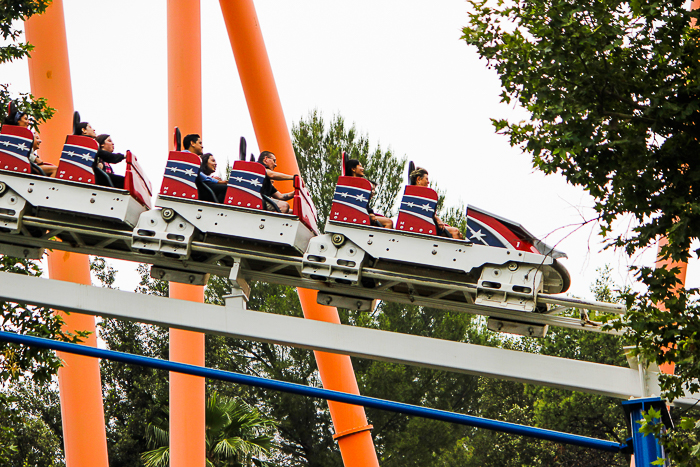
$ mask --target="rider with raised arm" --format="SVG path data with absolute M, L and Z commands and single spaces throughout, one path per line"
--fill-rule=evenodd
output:
M 460 230 L 454 227 L 446 225 L 435 213 L 433 217 L 437 232 L 439 236 L 463 240 L 464 236 Z M 429 182 L 428 173 L 426 169 L 418 167 L 409 174 L 411 185 L 426 187 L 429 187 Z
M 124 189 L 124 176 L 115 174 L 110 164 L 114 164 L 122 162 L 126 157 L 125 155 L 114 152 L 114 143 L 110 135 L 106 134 L 103 134 L 96 137 L 99 147 L 93 166 L 103 170 L 109 177 L 115 188 Z
M 354 177 L 366 178 L 364 175 L 364 169 L 359 160 L 355 159 L 347 159 L 345 167 L 346 171 L 345 172 L 347 176 Z M 380 227 L 392 229 L 393 227 L 393 221 L 385 216 L 375 214 L 368 204 L 367 209 L 370 219 L 370 225 Z M 372 186 L 372 190 L 370 198 L 375 194 L 375 190 L 377 186 L 375 182 L 368 180 Z
M 276 155 L 269 151 L 263 151 L 260 155 L 258 161 L 266 168 L 266 174 L 261 191 L 261 194 L 270 198 L 278 207 L 281 213 L 288 213 L 290 208 L 289 204 L 285 202 L 294 198 L 294 191 L 282 194 L 274 187 L 273 180 L 278 181 L 290 181 L 294 179 L 294 175 L 290 175 L 274 171 L 277 166 Z M 275 210 L 274 206 L 270 205 L 270 201 L 264 199 L 264 205 L 266 210 L 273 211 Z

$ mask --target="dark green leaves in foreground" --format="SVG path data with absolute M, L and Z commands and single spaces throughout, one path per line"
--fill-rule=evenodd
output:
M 470 1 L 469 25 L 463 29 L 463 37 L 498 74 L 502 87 L 501 101 L 520 105 L 529 115 L 524 121 L 493 120 L 494 128 L 533 157 L 533 166 L 547 174 L 561 173 L 571 184 L 582 187 L 594 197 L 597 219 L 608 242 L 634 255 L 664 235 L 670 243 L 660 251 L 663 257 L 687 261 L 691 243 L 700 236 L 700 49 L 700 31 L 692 26 L 699 12 L 688 12 L 684 1 L 558 0 Z M 635 270 L 645 292 L 626 295 L 630 313 L 613 327 L 624 330 L 642 358 L 654 363 L 676 363 L 676 377 L 663 377 L 662 386 L 669 398 L 679 397 L 685 390 L 697 391 L 700 374 L 700 325 L 697 289 L 675 292 L 679 284 L 673 268 L 642 268 Z M 689 418 L 664 438 L 671 455 L 679 465 L 697 465 L 697 441 L 700 431 Z M 633 218 L 629 228 L 613 231 L 613 223 L 625 215 Z

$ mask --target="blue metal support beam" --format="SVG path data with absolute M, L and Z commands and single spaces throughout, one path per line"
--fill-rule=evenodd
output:
M 158 369 L 264 388 L 279 391 L 351 404 L 469 426 L 551 441 L 557 443 L 574 445 L 582 447 L 617 453 L 627 448 L 626 444 L 510 423 L 407 404 L 306 386 L 297 384 L 174 362 L 58 341 L 6 332 L 0 332 L 0 340 L 24 345 L 106 359 Z
M 632 433 L 631 442 L 634 454 L 635 467 L 655 467 L 652 463 L 660 459 L 665 459 L 664 466 L 669 464 L 663 448 L 655 436 L 650 434 L 646 435 L 640 432 L 641 425 L 640 423 L 643 419 L 643 413 L 647 411 L 651 408 L 658 410 L 661 414 L 661 418 L 654 421 L 657 423 L 664 423 L 667 427 L 673 425 L 665 401 L 658 397 L 649 397 L 651 398 L 633 399 L 621 402 L 628 418 L 628 423 Z

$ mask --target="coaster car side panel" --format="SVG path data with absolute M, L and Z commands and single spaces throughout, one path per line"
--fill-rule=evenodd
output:
M 93 169 L 94 160 L 99 147 L 97 141 L 89 137 L 82 136 L 68 135 L 64 144 L 56 174 L 56 178 L 71 181 L 93 184 L 95 183 L 95 177 Z
M 196 183 L 196 179 L 198 175 L 201 161 L 198 155 L 188 152 L 174 151 L 170 151 L 161 187 L 160 194 L 175 197 L 198 200 L 198 193 Z
M 147 209 L 130 196 L 129 191 L 40 176 L 2 171 L 0 175 L 0 180 L 27 202 L 33 210 L 49 211 L 61 214 L 76 215 L 99 219 L 106 219 L 125 223 L 131 227 L 136 226 L 140 214 Z
M 297 218 L 291 215 L 234 207 L 223 204 L 189 200 L 160 195 L 155 203 L 158 207 L 171 209 L 203 234 L 238 238 L 275 244 L 293 246 L 300 254 L 305 251 L 309 241 L 315 234 L 311 231 Z
M 22 173 L 30 173 L 31 169 L 28 157 L 31 151 L 33 144 L 33 135 L 29 129 L 12 125 L 4 125 L 0 132 L 0 169 Z
M 436 236 L 372 227 L 364 227 L 329 220 L 326 225 L 326 233 L 343 235 L 352 241 L 374 258 L 401 263 L 419 264 L 429 268 L 448 269 L 467 273 L 486 264 L 502 265 L 511 262 L 551 265 L 553 260 L 540 254 L 505 248 L 498 248 Z
M 266 174 L 264 166 L 256 162 L 239 161 L 235 161 L 229 177 L 227 190 L 224 203 L 232 206 L 263 210 L 263 200 L 261 194 L 261 190 Z
M 369 226 L 370 220 L 367 210 L 367 206 L 371 195 L 371 185 L 369 181 L 360 177 L 356 177 L 340 176 L 335 189 L 333 201 L 329 218 L 331 220 Z
M 398 218 L 396 225 L 397 230 L 401 230 L 411 232 L 436 235 L 436 230 L 434 219 L 435 212 L 438 200 L 438 196 L 436 192 L 430 188 L 426 187 L 408 185 L 405 188 L 404 194 L 400 205 Z

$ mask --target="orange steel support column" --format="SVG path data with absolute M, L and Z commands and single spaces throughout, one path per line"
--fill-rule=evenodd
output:
M 656 265 L 656 269 L 664 266 L 669 270 L 678 267 L 680 271 L 677 276 L 681 283 L 678 287 L 684 287 L 686 282 L 687 268 L 688 264 L 684 262 L 674 262 L 669 259 L 663 260 L 658 259 L 660 255 L 660 251 L 662 247 L 668 244 L 668 240 L 666 237 L 662 237 L 659 241 Z M 660 371 L 667 374 L 673 374 L 675 370 L 675 364 L 671 362 L 670 363 L 666 363 L 659 366 Z M 665 310 L 662 303 L 659 307 L 663 310 Z
M 334 436 L 338 443 L 345 467 L 368 466 L 379 466 L 370 430 L 372 426 L 368 424 L 364 408 L 360 406 L 328 401 L 329 406 L 336 434 Z M 314 352 L 324 388 L 355 394 L 360 394 L 351 360 L 349 356 L 318 351 Z M 310 319 L 340 324 L 339 316 L 336 308 L 317 304 L 317 290 L 297 289 L 305 317 Z
M 35 96 L 47 98 L 49 104 L 57 110 L 53 119 L 42 125 L 43 159 L 57 164 L 65 137 L 72 131 L 73 104 L 65 26 L 62 0 L 55 0 L 43 15 L 34 16 L 25 23 L 26 38 L 35 48 L 29 61 L 29 69 L 32 92 Z M 103 403 L 102 399 L 99 360 L 65 353 L 59 353 L 65 364 L 59 371 L 59 385 L 66 463 L 67 467 L 108 467 L 108 459 Z M 48 257 L 50 279 L 91 284 L 88 256 L 56 251 Z M 66 323 L 64 328 L 70 331 L 83 330 L 93 332 L 84 344 L 96 347 L 95 320 L 92 316 L 62 314 Z
M 281 104 L 252 0 L 220 0 L 220 3 L 260 150 L 269 150 L 276 154 L 280 172 L 297 174 L 299 170 Z M 363 407 L 328 401 L 341 454 L 346 467 L 370 467 L 379 465 L 371 435 Z M 322 352 L 314 352 L 324 388 L 358 394 L 359 392 L 350 357 Z M 316 291 L 298 289 L 305 318 L 340 323 L 336 308 L 316 304 Z M 292 185 L 280 186 L 281 191 L 288 191 Z
M 167 9 L 168 85 L 168 133 L 175 126 L 179 126 L 185 134 L 194 133 L 201 134 L 202 125 L 201 84 L 201 25 L 199 0 L 168 0 Z M 204 467 L 206 460 L 205 429 L 205 378 L 170 373 L 169 400 L 170 412 L 170 467 Z M 170 360 L 204 366 L 204 348 L 205 338 L 203 334 L 174 329 L 170 329 Z M 170 297 L 199 302 L 204 302 L 204 287 L 170 282 Z

